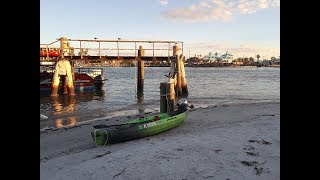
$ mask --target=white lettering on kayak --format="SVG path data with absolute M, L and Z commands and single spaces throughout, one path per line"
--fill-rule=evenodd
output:
M 143 127 L 146 128 L 151 127 L 157 124 L 155 123 L 157 122 L 152 122 L 144 124 L 143 123 Z

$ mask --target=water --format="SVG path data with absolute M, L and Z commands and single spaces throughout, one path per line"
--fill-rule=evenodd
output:
M 166 82 L 169 67 L 145 67 L 144 96 L 144 100 L 140 101 L 136 100 L 136 81 L 137 67 L 106 67 L 105 70 L 107 79 L 101 91 L 79 93 L 74 97 L 61 95 L 55 98 L 50 97 L 50 95 L 40 95 L 40 113 L 50 117 L 45 120 L 40 120 L 40 128 L 47 127 L 61 127 L 70 126 L 87 121 L 93 121 L 100 118 L 108 118 L 121 115 L 131 115 L 135 114 L 159 111 L 160 107 L 159 87 L 161 82 Z M 188 85 L 189 94 L 187 98 L 189 103 L 195 105 L 196 107 L 209 105 L 239 102 L 266 101 L 280 101 L 280 68 L 264 67 L 242 67 L 232 68 L 228 67 L 224 68 L 218 67 L 203 68 L 187 67 L 185 68 Z

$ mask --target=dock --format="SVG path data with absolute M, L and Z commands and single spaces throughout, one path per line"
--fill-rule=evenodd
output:
M 145 55 L 140 59 L 144 61 L 162 62 L 164 61 L 168 62 L 175 58 L 173 55 L 173 46 L 176 45 L 180 47 L 179 51 L 183 54 L 183 41 L 152 40 L 124 40 L 120 38 L 113 40 L 100 40 L 96 39 L 92 40 L 86 39 L 69 39 L 61 37 L 61 38 L 55 41 L 48 44 L 40 44 L 40 62 L 54 62 L 61 56 L 67 59 L 75 61 L 86 61 L 100 63 L 98 62 L 111 61 L 123 61 L 138 60 L 138 51 L 140 46 L 144 48 Z

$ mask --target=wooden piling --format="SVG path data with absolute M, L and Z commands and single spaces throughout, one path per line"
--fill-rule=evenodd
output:
M 63 86 L 63 94 L 66 95 L 68 94 L 68 87 L 66 77 L 67 76 L 63 75 L 59 77 L 61 77 L 61 79 Z
M 175 77 L 175 61 L 171 61 L 170 66 L 169 78 L 172 79 L 176 78 Z
M 160 113 L 163 113 L 170 112 L 174 111 L 175 99 L 174 84 L 171 80 L 171 82 L 166 82 L 160 83 Z
M 172 60 L 170 63 L 170 67 L 169 78 L 169 82 L 171 82 L 175 85 L 173 86 L 176 87 L 177 81 L 176 75 L 175 60 Z
M 64 94 L 75 95 L 74 90 L 73 79 L 73 75 L 72 68 L 70 63 L 67 59 L 63 59 L 58 61 L 55 67 L 55 69 L 52 82 L 52 87 L 51 96 L 57 96 L 60 82 L 60 76 L 65 76 L 63 80 L 63 88 L 64 86 L 63 92 Z M 66 91 L 65 86 L 67 86 L 67 90 Z
M 178 94 L 177 91 L 177 76 L 176 61 L 177 61 L 176 56 L 178 52 L 178 48 L 177 45 L 174 45 L 173 48 L 173 55 L 174 59 L 171 60 L 170 69 L 170 73 L 172 76 L 174 84 L 175 92 L 176 96 Z
M 144 81 L 144 62 L 141 58 L 143 55 L 144 57 L 144 49 L 143 51 L 142 46 L 139 46 L 138 55 L 138 62 L 137 71 L 138 69 L 137 74 L 137 98 L 139 99 L 143 99 L 143 95 Z
M 168 99 L 167 97 L 168 101 L 167 99 L 168 103 L 167 112 L 171 112 L 174 111 L 175 107 L 174 109 L 175 103 L 175 96 L 174 87 L 174 83 L 172 82 L 168 82 L 167 85 L 167 92 L 166 92 L 168 96 L 167 95 Z
M 67 60 L 65 61 L 66 69 L 66 78 L 68 90 L 69 95 L 75 95 L 73 80 L 73 74 L 72 69 L 73 69 L 70 63 L 71 62 Z
M 182 95 L 187 95 L 188 93 L 187 82 L 185 74 L 184 62 L 185 56 L 184 57 L 181 53 L 180 58 L 181 63 L 180 61 L 181 77 Z
M 55 68 L 55 69 L 52 80 L 52 87 L 51 96 L 57 96 L 58 94 L 58 92 L 60 80 L 59 74 L 57 68 L 58 70 L 58 63 L 57 61 Z
M 160 84 L 160 113 L 166 113 L 167 111 L 167 103 L 168 105 L 167 98 L 167 83 L 165 82 L 161 83 Z
M 181 61 L 178 55 L 176 55 L 176 65 L 177 79 L 176 90 L 177 96 L 181 96 L 182 95 L 181 80 Z

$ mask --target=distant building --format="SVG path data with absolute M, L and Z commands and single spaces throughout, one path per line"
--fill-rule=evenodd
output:
M 226 53 L 220 56 L 219 57 L 217 52 L 213 55 L 210 51 L 208 55 L 206 55 L 203 57 L 203 61 L 209 63 L 216 62 L 220 62 L 220 61 L 222 62 L 231 63 L 234 58 L 232 54 L 228 53 L 228 50 Z
M 228 53 L 228 50 L 227 52 L 219 57 L 219 61 L 220 60 L 224 62 L 231 63 L 234 58 L 232 54 Z

